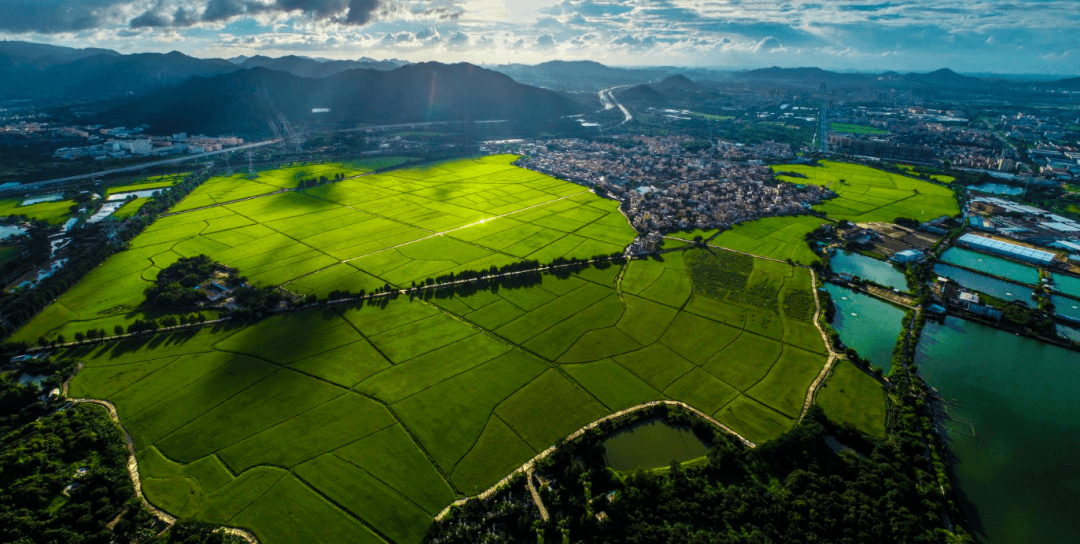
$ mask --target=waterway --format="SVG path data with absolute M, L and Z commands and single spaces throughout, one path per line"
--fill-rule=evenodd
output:
M 946 425 L 951 448 L 957 459 L 954 465 L 960 489 L 981 542 L 985 544 L 1062 544 L 1076 542 L 1080 527 L 1080 465 L 1075 459 L 1080 447 L 1080 356 L 1074 352 L 950 316 L 943 324 L 927 323 L 915 357 L 924 378 L 946 398 L 959 404 L 948 408 L 949 414 L 968 423 L 951 422 Z
M 1013 196 L 1022 194 L 1024 192 L 1024 188 L 1005 184 L 993 183 L 985 183 L 985 184 L 969 186 L 969 190 L 1001 195 L 1011 195 Z
M 1075 297 L 1080 298 L 1080 278 L 1055 273 L 1051 275 L 1054 288 L 1060 292 Z
M 1021 302 L 1029 306 L 1033 305 L 1032 297 L 1033 293 L 1031 288 L 944 264 L 939 263 L 934 265 L 934 271 L 937 275 L 949 278 L 966 288 L 984 293 L 1003 300 Z
M 894 288 L 907 292 L 907 285 L 905 275 L 899 270 L 890 264 L 858 253 L 842 250 L 830 257 L 830 267 L 836 273 L 845 273 L 865 279 L 886 287 Z
M 1029 285 L 1037 285 L 1040 279 L 1038 271 L 1035 267 L 1021 264 L 1001 258 L 959 247 L 954 247 L 945 251 L 941 257 L 942 261 L 969 268 Z
M 27 230 L 22 228 L 8 225 L 0 225 L 0 240 L 3 240 L 13 236 L 25 234 Z
M 826 284 L 826 288 L 832 298 L 836 312 L 831 326 L 836 330 L 844 344 L 853 348 L 864 358 L 887 374 L 891 370 L 892 353 L 898 336 L 902 328 L 902 321 L 905 312 L 898 307 L 871 296 L 832 284 Z
M 45 195 L 28 198 L 24 199 L 20 205 L 23 206 L 27 206 L 39 203 L 57 201 L 62 200 L 63 196 L 60 194 L 48 194 L 50 195 Z
M 671 461 L 683 462 L 705 456 L 709 449 L 709 445 L 700 439 L 687 427 L 673 426 L 658 418 L 650 419 L 613 433 L 605 442 L 605 459 L 608 466 L 619 471 L 629 471 L 670 466 Z

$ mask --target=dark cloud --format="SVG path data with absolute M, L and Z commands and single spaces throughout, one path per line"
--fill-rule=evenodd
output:
M 122 21 L 123 14 L 121 8 L 123 3 L 116 0 L 4 0 L 0 5 L 0 30 L 18 33 L 36 32 L 41 33 L 53 33 L 79 31 L 99 28 L 116 24 Z
M 159 0 L 147 10 L 144 2 L 133 0 L 0 0 L 0 30 L 18 33 L 32 32 L 52 33 L 88 30 L 126 25 L 132 29 L 169 27 L 180 28 L 206 22 L 224 22 L 241 16 L 265 13 L 281 13 L 300 14 L 319 21 L 332 21 L 346 25 L 361 26 L 370 23 L 376 16 L 385 11 L 392 0 L 274 0 L 270 3 L 263 0 Z M 456 18 L 461 13 L 445 7 L 426 9 L 422 14 L 434 19 L 445 20 Z M 145 8 L 140 14 L 137 8 Z

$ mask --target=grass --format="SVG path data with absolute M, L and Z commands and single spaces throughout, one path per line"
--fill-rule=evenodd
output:
M 151 199 L 144 197 L 140 197 L 126 203 L 113 213 L 112 216 L 117 219 L 124 219 L 134 215 Z
M 866 134 L 870 135 L 885 134 L 889 133 L 887 131 L 876 127 L 865 125 L 834 123 L 830 123 L 830 130 L 834 132 L 839 132 L 857 134 Z
M 878 382 L 846 361 L 840 361 L 833 370 L 817 397 L 817 404 L 821 406 L 829 418 L 835 421 L 852 425 L 863 432 L 875 437 L 885 438 L 886 407 L 885 394 Z
M 112 399 L 134 439 L 149 498 L 174 514 L 252 529 L 263 542 L 419 541 L 432 517 L 456 497 L 484 490 L 540 451 L 603 415 L 651 400 L 676 399 L 709 413 L 760 443 L 789 429 L 824 358 L 822 340 L 808 320 L 813 301 L 807 270 L 715 248 L 697 248 L 618 265 L 543 276 L 538 283 L 512 288 L 505 287 L 425 301 L 400 298 L 383 305 L 351 305 L 282 314 L 251 325 L 219 327 L 69 350 L 57 357 L 86 363 L 71 385 L 71 395 Z M 511 157 L 493 157 L 406 169 L 179 214 L 159 220 L 19 333 L 28 338 L 127 323 L 145 314 L 140 293 L 159 270 L 184 255 L 205 253 L 237 269 L 256 285 L 280 285 L 304 294 L 396 282 L 538 255 L 570 256 L 623 247 L 634 235 L 616 205 L 574 185 L 510 166 Z M 224 179 L 194 199 L 227 198 L 228 191 L 252 192 L 245 184 L 288 186 L 290 176 L 263 174 L 258 181 Z

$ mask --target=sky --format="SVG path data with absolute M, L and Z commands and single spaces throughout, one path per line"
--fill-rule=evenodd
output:
M 105 47 L 125 53 L 178 51 L 197 57 L 276 56 L 292 54 L 335 59 L 394 58 L 412 61 L 470 62 L 480 64 L 537 63 L 549 60 L 592 60 L 615 66 L 681 66 L 726 69 L 813 66 L 842 71 L 929 71 L 947 67 L 963 73 L 1080 75 L 1080 0 L 0 0 L 0 39 L 33 41 L 76 47 Z

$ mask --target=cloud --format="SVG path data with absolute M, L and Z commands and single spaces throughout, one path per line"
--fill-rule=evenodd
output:
M 555 47 L 555 42 L 554 37 L 550 34 L 543 34 L 537 38 L 535 44 L 538 49 L 549 49 Z

